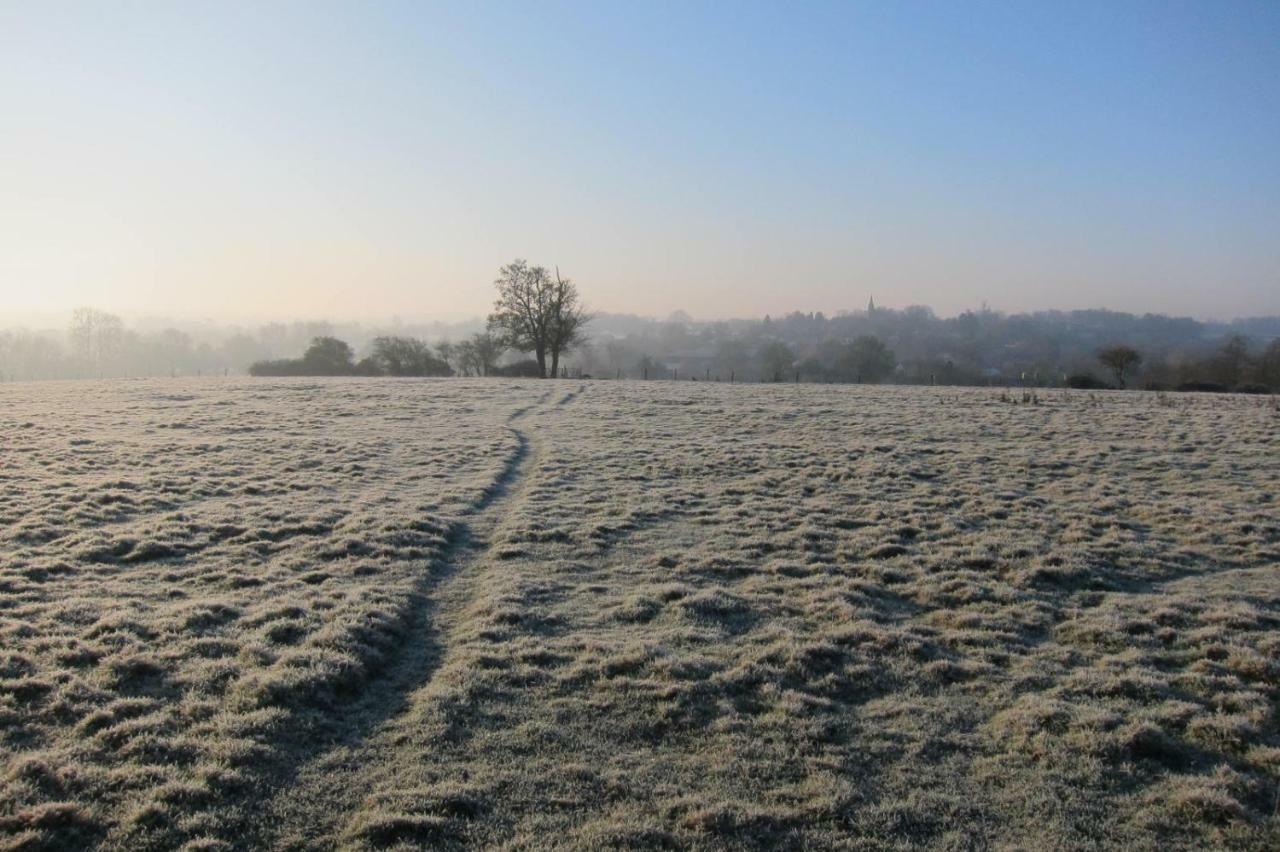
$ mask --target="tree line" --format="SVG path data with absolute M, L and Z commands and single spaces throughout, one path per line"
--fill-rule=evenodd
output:
M 500 268 L 495 284 L 498 294 L 485 330 L 458 342 L 443 341 L 432 347 L 416 337 L 380 336 L 373 340 L 370 354 L 357 361 L 351 345 L 332 336 L 316 336 L 300 358 L 256 361 L 248 368 L 251 376 L 358 375 L 368 376 L 535 375 L 542 378 L 559 376 L 561 358 L 584 340 L 584 329 L 590 318 L 572 281 L 541 266 L 531 266 L 520 258 Z M 530 354 L 534 357 L 507 364 L 499 363 L 507 351 Z
M 738 381 L 888 381 L 899 384 L 1002 385 L 1259 390 L 1279 391 L 1280 318 L 1259 318 L 1223 323 L 1095 310 L 1008 315 L 985 308 L 942 319 L 920 305 L 897 310 L 869 305 L 867 309 L 827 316 L 818 311 L 757 320 L 697 321 L 677 312 L 664 321 L 626 316 L 599 316 L 593 328 L 593 339 L 576 354 L 575 361 L 586 373 L 637 378 L 658 375 L 698 379 L 735 376 Z M 1100 353 L 1117 347 L 1131 349 L 1138 359 L 1122 362 L 1120 374 Z
M 245 373 L 256 363 L 260 373 L 334 372 L 353 375 L 590 375 L 605 377 L 755 381 L 878 382 L 988 385 L 1018 384 L 1175 388 L 1280 389 L 1279 317 L 1221 323 L 1104 311 L 1046 312 L 1010 315 L 984 308 L 941 318 L 925 307 L 894 309 L 875 307 L 828 316 L 819 312 L 740 320 L 698 321 L 678 312 L 663 320 L 584 312 L 577 289 L 553 270 L 516 261 L 500 269 L 495 282 L 495 308 L 488 320 L 454 324 L 395 325 L 379 328 L 328 322 L 268 323 L 253 329 L 189 324 L 179 327 L 126 326 L 119 317 L 90 308 L 76 311 L 67 329 L 0 329 L 0 380 Z M 1118 372 L 1098 354 L 1118 345 L 1138 355 Z M 330 357 L 331 343 L 307 357 L 317 337 L 348 341 L 351 357 Z
M 1255 350 L 1244 336 L 1233 333 L 1211 351 L 1199 357 L 1160 361 L 1148 364 L 1146 356 L 1139 350 L 1127 344 L 1115 344 L 1098 349 L 1097 358 L 1109 382 L 1090 372 L 1078 373 L 1067 377 L 1066 385 L 1078 388 L 1125 388 L 1138 386 L 1151 390 L 1206 391 L 1219 392 L 1267 393 L 1280 390 L 1280 338 L 1271 340 L 1265 347 Z
M 418 338 L 398 336 L 379 336 L 373 340 L 370 354 L 359 360 L 350 344 L 333 336 L 315 337 L 300 358 L 264 360 L 253 363 L 248 369 L 251 376 L 442 376 L 465 375 L 486 376 L 498 373 L 497 358 L 502 350 L 495 337 L 483 332 L 458 343 L 442 342 L 433 347 Z

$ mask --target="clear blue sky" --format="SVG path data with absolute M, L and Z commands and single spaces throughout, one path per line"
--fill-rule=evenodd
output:
M 986 301 L 997 308 L 1101 307 L 1221 316 L 1280 312 L 1280 2 L 734 3 L 61 3 L 0 1 L 0 290 L 9 311 L 57 312 L 85 302 L 120 311 L 218 317 L 465 317 L 485 313 L 495 268 L 515 256 L 561 265 L 598 309 L 711 317 L 861 307 L 871 292 L 883 305 L 930 304 L 946 314 Z

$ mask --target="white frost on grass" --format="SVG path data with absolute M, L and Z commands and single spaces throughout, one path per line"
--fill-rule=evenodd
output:
M 0 429 L 6 441 L 0 464 L 0 748 L 0 832 L 14 845 L 172 846 L 201 837 L 226 837 L 237 816 L 229 804 L 251 794 L 268 770 L 289 760 L 312 715 L 339 713 L 345 696 L 358 691 L 402 642 L 422 580 L 441 557 L 455 519 L 493 483 L 514 447 L 500 416 L 533 391 L 514 382 L 483 398 L 464 386 L 441 382 L 158 382 L 4 386 Z
M 1104 846 L 1275 847 L 1280 765 L 1280 526 L 1272 497 L 1280 463 L 1275 411 L 1248 398 L 1047 392 L 1025 406 L 988 390 L 729 385 L 659 382 L 127 382 L 2 387 L 0 709 L 4 766 L 0 828 L 14 844 L 216 845 L 247 825 L 277 846 L 870 847 Z M 427 595 L 439 661 L 393 702 L 379 727 L 332 745 L 300 741 L 299 731 L 342 732 L 347 707 L 425 636 L 412 615 Z M 452 527 L 500 481 L 509 493 L 486 510 L 483 546 L 438 587 L 424 585 Z M 308 784 L 332 769 L 341 783 Z

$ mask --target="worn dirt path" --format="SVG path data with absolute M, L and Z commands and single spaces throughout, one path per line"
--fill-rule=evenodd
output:
M 416 641 L 406 643 L 393 662 L 358 699 L 345 709 L 336 738 L 301 764 L 292 778 L 262 809 L 254 844 L 284 849 L 329 849 L 341 844 L 343 830 L 393 758 L 402 720 L 431 688 L 433 679 L 450 654 L 452 636 L 475 599 L 478 584 L 492 566 L 498 531 L 513 507 L 519 504 L 529 486 L 529 472 L 538 466 L 539 447 L 530 430 L 520 426 L 522 420 L 549 400 L 549 393 L 531 405 L 512 411 L 507 422 L 517 444 L 500 473 L 459 521 L 443 561 L 421 591 L 424 597 L 412 633 Z

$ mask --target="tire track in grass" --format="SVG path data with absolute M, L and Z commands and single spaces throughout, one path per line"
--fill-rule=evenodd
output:
M 250 846 L 290 849 L 328 849 L 340 844 L 340 832 L 361 804 L 383 764 L 383 749 L 392 748 L 398 720 L 412 709 L 414 695 L 428 687 L 448 654 L 448 637 L 473 598 L 475 582 L 492 557 L 494 533 L 509 510 L 523 499 L 530 469 L 536 467 L 537 448 L 527 433 L 513 424 L 547 401 L 550 391 L 532 405 L 513 411 L 506 422 L 517 444 L 498 475 L 454 526 L 441 566 L 424 579 L 415 596 L 413 617 L 400 653 L 358 699 L 343 708 L 318 736 L 329 735 L 321 743 L 300 755 L 290 776 L 281 778 L 275 792 L 253 815 Z

